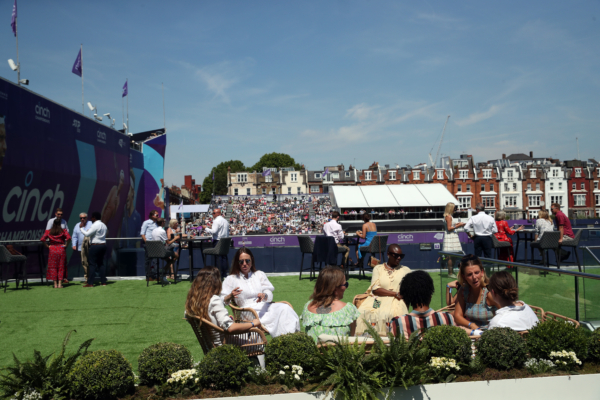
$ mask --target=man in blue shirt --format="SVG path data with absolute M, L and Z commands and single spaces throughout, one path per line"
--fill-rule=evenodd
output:
M 144 248 L 146 241 L 152 240 L 152 231 L 157 228 L 156 221 L 159 215 L 157 211 L 151 211 L 149 215 L 149 219 L 145 221 L 142 225 L 140 234 L 143 240 Z M 152 267 L 152 260 L 147 257 L 147 253 L 146 251 L 145 268 L 146 272 L 147 280 L 153 280 L 151 271 Z
M 89 230 L 92 226 L 92 222 L 88 220 L 86 212 L 79 215 L 80 223 L 76 224 L 73 230 L 72 241 L 73 251 L 79 251 L 81 254 L 81 261 L 84 271 L 84 278 L 87 283 L 88 269 L 88 258 L 86 252 L 82 251 L 82 247 L 84 239 L 84 235 L 81 229 Z

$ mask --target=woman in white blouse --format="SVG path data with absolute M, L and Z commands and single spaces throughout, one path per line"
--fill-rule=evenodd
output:
M 230 317 L 221 297 L 219 295 L 222 289 L 221 277 L 218 269 L 211 266 L 207 266 L 199 271 L 188 293 L 185 306 L 186 315 L 202 318 L 209 320 L 216 325 L 230 333 L 244 333 L 252 328 L 261 326 L 260 320 L 255 318 L 252 322 L 240 323 L 234 323 Z M 213 340 L 217 345 L 221 345 L 223 341 L 223 334 L 214 335 Z
M 272 303 L 274 287 L 270 282 L 264 272 L 256 270 L 252 252 L 247 248 L 243 247 L 236 252 L 230 274 L 224 281 L 221 296 L 227 305 L 235 298 L 235 303 L 238 307 L 247 308 L 252 308 L 257 311 L 262 325 L 273 338 L 285 334 L 300 331 L 299 317 L 289 305 L 281 303 Z

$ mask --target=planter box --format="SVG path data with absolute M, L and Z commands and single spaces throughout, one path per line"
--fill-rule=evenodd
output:
M 486 400 L 533 400 L 569 399 L 586 400 L 600 400 L 600 374 L 589 374 L 587 375 L 579 375 L 518 379 L 440 384 L 423 385 L 410 387 L 407 391 L 402 388 L 396 388 L 389 399 L 398 400 L 408 400 L 412 399 L 419 400 L 463 400 L 467 398 L 478 398 Z M 243 398 L 251 400 L 332 400 L 332 396 L 325 396 L 323 392 L 316 393 L 295 393 L 270 395 L 248 396 Z M 221 400 L 241 399 L 239 397 L 228 397 Z

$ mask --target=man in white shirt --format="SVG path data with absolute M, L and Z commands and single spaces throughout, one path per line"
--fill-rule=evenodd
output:
M 212 227 L 204 226 L 203 227 L 204 230 L 212 235 L 213 239 L 213 246 L 217 246 L 216 245 L 220 239 L 229 237 L 229 224 L 227 220 L 221 216 L 221 209 L 217 208 L 212 211 L 213 219 Z M 227 270 L 228 266 L 227 265 L 225 256 L 216 256 L 216 267 L 220 269 L 223 280 L 227 275 L 228 271 Z
M 51 229 L 55 219 L 59 218 L 60 220 L 61 218 L 61 225 L 62 229 L 66 229 L 68 233 L 70 232 L 67 223 L 67 221 L 62 218 L 63 216 L 63 212 L 62 208 L 56 208 L 55 213 L 55 218 L 51 218 L 48 222 L 46 227 L 46 231 Z
M 158 211 L 151 211 L 149 215 L 149 219 L 143 222 L 140 232 L 143 242 L 144 248 L 147 240 L 152 240 L 152 234 L 153 230 L 157 227 L 156 222 L 158 215 Z M 145 267 L 146 275 L 148 280 L 155 280 L 152 276 L 152 259 L 148 259 L 146 252 L 145 263 Z
M 347 265 L 349 254 L 349 248 L 344 245 L 340 245 L 340 242 L 344 239 L 345 233 L 342 228 L 338 221 L 339 221 L 340 216 L 339 212 L 335 211 L 331 213 L 332 219 L 323 226 L 323 231 L 326 236 L 330 236 L 334 237 L 335 241 L 338 246 L 338 252 L 342 253 L 344 254 L 343 265 Z
M 98 269 L 99 272 L 102 286 L 106 286 L 107 281 L 106 276 L 106 270 L 104 264 L 104 257 L 107 250 L 106 241 L 107 227 L 101 220 L 101 213 L 96 211 L 92 213 L 92 226 L 88 229 L 84 228 L 80 228 L 85 237 L 90 237 L 89 263 L 87 284 L 82 287 L 93 287 L 93 283 L 95 278 L 95 274 Z
M 87 283 L 88 271 L 88 252 L 84 250 L 82 252 L 82 247 L 84 240 L 84 235 L 81 230 L 82 228 L 88 230 L 92 227 L 92 222 L 88 221 L 86 212 L 79 215 L 80 223 L 76 224 L 73 231 L 72 239 L 73 251 L 79 251 L 81 255 L 81 261 L 84 271 L 84 279 Z
M 483 203 L 477 203 L 476 208 L 477 214 L 473 215 L 468 221 L 464 227 L 465 231 L 469 231 L 473 229 L 475 235 L 474 242 L 474 250 L 475 256 L 479 257 L 483 254 L 487 258 L 491 258 L 493 242 L 491 236 L 498 231 L 494 218 L 488 215 L 484 211 L 484 207 Z

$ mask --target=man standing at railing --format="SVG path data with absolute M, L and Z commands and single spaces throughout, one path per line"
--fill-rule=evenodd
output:
M 487 258 L 491 258 L 492 253 L 493 243 L 491 236 L 498 231 L 494 218 L 486 214 L 484 210 L 485 209 L 483 203 L 477 203 L 476 208 L 477 214 L 474 215 L 469 219 L 464 228 L 468 232 L 473 229 L 475 236 L 473 240 L 474 242 L 474 250 L 475 256 L 480 257 L 483 255 Z
M 82 228 L 87 230 L 91 228 L 93 222 L 88 221 L 86 212 L 79 215 L 80 223 L 76 224 L 73 230 L 72 243 L 74 251 L 80 251 L 81 255 L 81 261 L 84 271 L 84 279 L 87 283 L 88 271 L 88 256 L 87 249 L 82 249 L 82 245 L 84 244 L 84 236 L 81 230 Z
M 107 227 L 101 220 L 101 212 L 94 212 L 92 215 L 92 225 L 90 229 L 80 228 L 85 237 L 89 237 L 91 242 L 89 252 L 89 267 L 87 284 L 82 287 L 93 287 L 95 276 L 95 272 L 99 271 L 102 286 L 106 286 L 107 282 L 106 275 L 106 270 L 104 264 L 104 257 L 107 251 L 106 240 Z
M 211 227 L 205 226 L 203 227 L 205 231 L 212 234 L 213 240 L 213 246 L 216 246 L 220 239 L 229 237 L 229 224 L 227 220 L 221 216 L 221 209 L 217 208 L 213 210 L 213 222 Z M 228 268 L 226 260 L 226 256 L 216 256 L 216 267 L 220 269 L 222 278 L 226 277 L 228 272 L 227 270 Z
M 156 221 L 159 215 L 157 211 L 151 211 L 149 215 L 149 219 L 145 221 L 142 225 L 140 234 L 143 240 L 144 247 L 147 240 L 152 240 L 152 232 L 157 226 Z M 154 278 L 150 278 L 153 276 L 151 269 L 152 269 L 152 259 L 148 258 L 146 252 L 145 263 L 145 267 L 147 280 L 154 280 Z
M 560 245 L 566 244 L 575 237 L 570 221 L 567 217 L 561 210 L 561 206 L 557 203 L 553 203 L 551 206 L 551 210 L 555 218 L 554 223 L 560 233 L 559 244 Z M 562 261 L 568 258 L 570 254 L 570 252 L 561 249 L 561 255 L 560 257 Z

